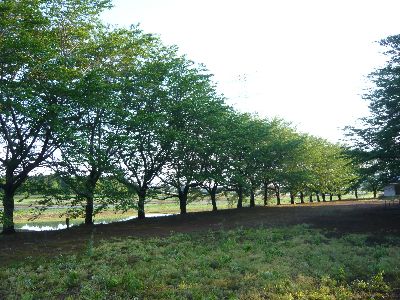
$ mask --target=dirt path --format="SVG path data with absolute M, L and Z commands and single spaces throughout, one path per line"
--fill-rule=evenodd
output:
M 23 232 L 8 236 L 0 236 L 0 265 L 7 264 L 25 257 L 38 255 L 49 256 L 65 253 L 65 254 L 82 251 L 86 245 L 92 234 L 95 241 L 132 236 L 133 237 L 162 236 L 168 235 L 172 232 L 190 232 L 233 228 L 238 226 L 251 227 L 257 226 L 276 227 L 306 223 L 313 227 L 329 230 L 333 234 L 341 235 L 350 232 L 367 233 L 371 234 L 371 242 L 378 243 L 384 240 L 386 234 L 400 235 L 400 205 L 386 207 L 382 201 L 336 201 L 332 202 L 290 206 L 277 206 L 222 210 L 217 212 L 206 212 L 190 213 L 183 217 L 178 215 L 174 216 L 151 218 L 104 225 L 74 227 L 68 230 L 45 232 Z

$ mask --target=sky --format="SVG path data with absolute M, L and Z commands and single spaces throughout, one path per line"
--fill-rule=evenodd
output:
M 383 49 L 375 42 L 390 35 L 400 34 L 400 1 L 394 0 L 207 0 L 114 0 L 114 8 L 104 13 L 102 17 L 105 22 L 122 26 L 137 24 L 147 33 L 158 34 L 165 44 L 178 46 L 181 54 L 196 62 L 205 64 L 214 77 L 219 91 L 227 97 L 227 103 L 234 106 L 238 111 L 256 113 L 261 117 L 279 117 L 291 122 L 299 131 L 309 133 L 336 142 L 344 138 L 342 127 L 355 124 L 358 118 L 368 115 L 368 103 L 361 97 L 371 85 L 366 75 L 384 64 Z

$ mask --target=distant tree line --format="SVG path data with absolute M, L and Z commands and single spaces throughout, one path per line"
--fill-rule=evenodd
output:
M 227 105 L 223 96 L 219 94 L 207 69 L 178 54 L 177 48 L 163 45 L 158 37 L 142 32 L 136 25 L 126 29 L 109 27 L 100 22 L 99 14 L 111 4 L 106 0 L 71 0 L 61 1 L 39 0 L 0 1 L 0 183 L 4 209 L 2 219 L 4 233 L 14 233 L 14 196 L 22 190 L 43 195 L 42 205 L 68 203 L 72 208 L 82 207 L 76 214 L 85 217 L 85 224 L 93 224 L 93 215 L 110 204 L 123 211 L 132 208 L 137 209 L 139 218 L 145 218 L 145 204 L 151 193 L 158 192 L 179 199 L 181 213 L 185 215 L 189 195 L 200 188 L 208 193 L 214 210 L 218 207 L 217 194 L 226 191 L 237 193 L 237 208 L 243 207 L 244 197 L 249 197 L 250 206 L 254 208 L 256 193 L 262 193 L 266 204 L 269 193 L 274 192 L 279 205 L 281 193 L 289 193 L 293 204 L 297 196 L 301 202 L 332 200 L 333 195 L 339 197 L 353 188 L 359 178 L 358 165 L 341 146 L 297 131 L 281 119 L 265 119 L 236 111 Z M 44 170 L 51 170 L 51 176 L 32 176 Z

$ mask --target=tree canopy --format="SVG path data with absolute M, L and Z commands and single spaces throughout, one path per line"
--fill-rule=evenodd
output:
M 387 58 L 386 65 L 369 74 L 369 78 L 374 85 L 363 97 L 369 102 L 370 115 L 361 119 L 362 126 L 358 127 L 348 127 L 348 133 L 354 144 L 353 148 L 358 159 L 362 159 L 363 170 L 370 169 L 369 173 L 375 177 L 378 175 L 382 184 L 391 180 L 400 175 L 400 70 L 400 35 L 394 35 L 381 40 L 380 45 L 386 48 L 385 54 Z
M 83 96 L 81 84 L 93 61 L 89 55 L 87 46 L 91 44 L 92 32 L 99 22 L 98 14 L 109 5 L 109 1 L 32 1 L 23 0 L 19 1 L 0 1 L 0 128 L 1 132 L 0 141 L 2 148 L 0 159 L 1 187 L 4 193 L 3 232 L 14 232 L 13 218 L 14 202 L 13 198 L 16 191 L 24 182 L 30 173 L 51 158 L 67 136 L 73 133 L 72 126 L 64 125 L 79 122 L 80 116 L 75 114 Z

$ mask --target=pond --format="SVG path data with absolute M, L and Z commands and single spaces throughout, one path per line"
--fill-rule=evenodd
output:
M 49 222 L 43 222 L 37 223 L 33 222 L 29 224 L 15 224 L 15 229 L 18 231 L 47 231 L 62 230 L 67 228 L 67 225 L 64 223 L 60 223 L 60 221 L 51 221 Z M 107 224 L 115 222 L 122 222 L 131 220 L 137 218 L 137 216 L 130 216 L 125 218 L 119 219 L 95 220 L 94 224 Z M 153 213 L 148 213 L 145 217 L 159 217 L 172 215 L 173 214 Z M 71 220 L 70 227 L 76 226 L 81 224 L 83 224 L 76 220 Z M 2 230 L 2 226 L 0 224 L 0 231 Z

